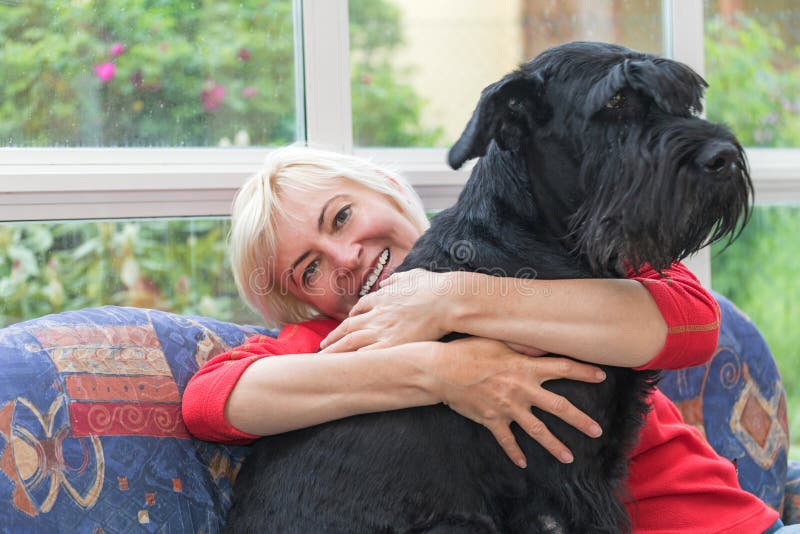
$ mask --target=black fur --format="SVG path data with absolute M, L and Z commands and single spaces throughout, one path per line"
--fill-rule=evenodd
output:
M 649 264 L 661 270 L 711 241 L 737 235 L 749 212 L 752 190 L 742 149 L 729 130 L 698 118 L 705 82 L 685 65 L 611 45 L 598 43 L 571 43 L 550 49 L 484 90 L 467 128 L 449 153 L 449 164 L 457 168 L 470 158 L 480 157 L 456 205 L 439 215 L 405 260 L 402 269 L 471 270 L 522 278 L 623 277 L 627 267 L 638 268 Z M 488 431 L 441 405 L 359 416 L 259 440 L 240 473 L 228 525 L 230 532 L 320 533 L 425 532 L 492 533 L 496 532 L 613 533 L 631 530 L 623 503 L 627 458 L 646 413 L 646 399 L 656 374 L 607 366 L 607 379 L 599 385 L 560 380 L 546 384 L 598 421 L 605 431 L 600 439 L 587 438 L 558 418 L 533 410 L 575 454 L 575 463 L 563 466 L 517 428 L 513 430 L 530 464 L 524 471 L 512 465 Z

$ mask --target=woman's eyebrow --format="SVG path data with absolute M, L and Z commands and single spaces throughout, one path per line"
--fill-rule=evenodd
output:
M 320 215 L 318 221 L 318 231 L 322 231 L 325 215 L 327 209 L 330 204 L 338 198 L 345 196 L 344 194 L 337 194 L 332 197 L 326 201 L 321 210 Z
M 297 265 L 301 263 L 310 253 L 310 251 L 306 251 L 300 255 L 290 267 L 290 277 L 293 281 L 294 276 L 294 272 Z
M 317 229 L 321 233 L 324 222 L 326 211 L 330 204 L 338 198 L 345 196 L 344 194 L 337 194 L 328 199 L 323 205 L 318 220 L 318 224 Z M 297 266 L 310 254 L 310 250 L 301 254 L 290 267 L 290 278 L 294 281 L 294 271 Z

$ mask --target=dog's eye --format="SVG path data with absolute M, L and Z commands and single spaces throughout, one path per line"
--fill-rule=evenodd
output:
M 613 109 L 619 109 L 623 108 L 627 101 L 627 99 L 621 92 L 617 92 L 613 97 L 608 100 L 606 104 L 606 108 Z
M 522 103 L 519 99 L 515 98 L 511 98 L 508 102 L 508 106 L 510 110 L 514 112 L 519 113 L 524 111 L 524 107 Z

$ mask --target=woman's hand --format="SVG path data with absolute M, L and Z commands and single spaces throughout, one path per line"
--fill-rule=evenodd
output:
M 429 372 L 436 382 L 435 389 L 444 403 L 460 414 L 488 428 L 511 460 L 520 467 L 526 467 L 526 460 L 510 429 L 510 423 L 515 422 L 536 441 L 562 462 L 569 463 L 574 459 L 570 450 L 547 429 L 543 422 L 531 412 L 531 406 L 535 406 L 560 418 L 588 436 L 597 437 L 603 433 L 598 424 L 564 398 L 543 388 L 542 384 L 550 380 L 566 378 L 597 384 L 605 379 L 605 374 L 598 367 L 561 357 L 529 357 L 513 351 L 505 343 L 488 339 L 471 337 L 447 343 L 437 343 Z
M 395 273 L 381 283 L 380 289 L 361 298 L 352 309 L 349 315 L 321 344 L 323 352 L 342 352 L 358 350 L 364 348 L 377 349 L 417 341 L 435 341 L 451 331 L 445 321 L 449 310 L 454 305 L 453 298 L 457 293 L 455 273 L 436 273 L 421 269 L 415 269 L 406 272 Z

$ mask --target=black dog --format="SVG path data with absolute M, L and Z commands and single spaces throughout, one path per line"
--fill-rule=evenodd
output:
M 737 234 L 748 215 L 752 192 L 743 151 L 729 130 L 698 118 L 705 81 L 682 64 L 605 43 L 573 43 L 552 48 L 485 90 L 465 131 L 448 155 L 454 169 L 470 158 L 481 157 L 455 206 L 439 214 L 408 256 L 402 268 L 422 267 L 442 271 L 458 269 L 529 276 L 534 268 L 540 278 L 617 277 L 648 264 L 660 270 L 711 242 Z M 646 412 L 646 399 L 656 374 L 607 366 L 607 379 L 598 385 L 563 380 L 548 383 L 548 388 L 564 395 L 603 426 L 603 437 L 594 440 L 546 413 L 533 410 L 574 453 L 575 462 L 564 466 L 516 427 L 515 432 L 531 467 L 519 470 L 505 456 L 489 432 L 442 405 L 359 416 L 259 440 L 240 473 L 228 525 L 230 532 L 318 533 L 425 532 L 488 532 L 615 533 L 631 529 L 623 502 L 627 458 Z M 473 256 L 453 258 L 450 253 L 460 242 L 469 242 Z

